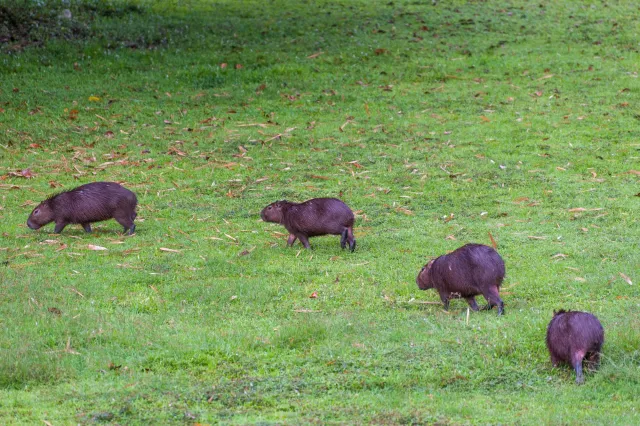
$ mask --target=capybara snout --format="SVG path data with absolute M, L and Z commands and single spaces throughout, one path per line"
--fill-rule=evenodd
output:
M 290 247 L 298 238 L 305 248 L 311 248 L 308 239 L 312 237 L 326 235 L 341 235 L 341 247 L 345 248 L 348 244 L 351 251 L 355 251 L 356 241 L 353 233 L 354 215 L 350 208 L 341 200 L 334 198 L 316 198 L 300 203 L 294 203 L 284 200 L 275 202 L 267 206 L 261 211 L 260 216 L 264 221 L 282 224 L 290 233 L 287 243 Z
M 504 312 L 504 304 L 499 295 L 499 289 L 505 276 L 505 269 L 504 262 L 500 256 L 493 248 L 478 244 L 468 244 L 448 254 L 439 257 L 427 263 L 421 270 L 416 279 L 419 289 L 424 290 L 435 288 L 438 292 L 446 310 L 448 310 L 450 299 L 463 297 L 474 311 L 480 310 L 475 300 L 475 296 L 482 294 L 488 302 L 487 309 L 497 306 L 499 316 Z

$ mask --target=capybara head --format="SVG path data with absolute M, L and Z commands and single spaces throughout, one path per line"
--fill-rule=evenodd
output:
M 32 212 L 29 217 L 27 221 L 27 226 L 32 229 L 36 230 L 49 223 L 54 220 L 54 213 L 52 209 L 47 200 L 39 204 Z
M 425 290 L 433 288 L 433 284 L 431 280 L 430 273 L 431 268 L 435 259 L 433 259 L 426 264 L 426 265 L 421 268 L 421 270 L 416 279 L 416 282 L 420 290 Z
M 261 211 L 260 215 L 263 221 L 277 223 L 283 223 L 284 217 L 283 207 L 287 201 L 283 199 L 282 201 L 278 201 L 268 205 Z

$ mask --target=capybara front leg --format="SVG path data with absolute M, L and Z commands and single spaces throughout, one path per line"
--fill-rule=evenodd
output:
M 123 233 L 129 231 L 129 235 L 133 234 L 132 233 L 135 228 L 133 221 L 130 216 L 121 215 L 117 215 L 116 217 L 115 215 L 115 220 L 124 227 Z
M 586 357 L 587 365 L 587 369 L 590 371 L 594 371 L 598 369 L 599 368 L 600 360 L 600 352 L 589 352 Z
M 54 230 L 55 233 L 61 233 L 66 226 L 68 224 L 65 222 L 56 222 L 56 224 Z
M 447 296 L 448 295 L 442 294 L 440 295 L 444 310 L 447 311 L 449 310 L 449 300 Z
M 85 231 L 85 232 L 90 233 L 92 232 L 91 225 L 90 223 L 84 223 L 80 224 L 82 225 Z
M 297 239 L 297 238 L 294 234 L 290 234 L 287 241 L 287 246 L 292 246 Z
M 499 294 L 497 287 L 493 287 L 484 292 L 483 291 L 483 295 L 489 304 L 484 308 L 489 310 L 494 306 L 498 306 L 498 315 L 502 315 L 504 312 L 504 302 L 500 299 Z
M 466 297 L 465 299 L 473 311 L 479 311 L 479 308 L 474 297 L 472 296 L 470 297 Z
M 299 234 L 297 236 L 300 241 L 306 249 L 310 249 L 311 247 L 308 239 L 305 235 Z
M 584 379 L 582 367 L 582 362 L 584 354 L 578 352 L 571 355 L 572 360 L 571 358 L 572 365 L 574 368 L 576 372 L 576 383 L 578 384 L 582 384 L 584 383 Z
M 350 227 L 348 229 L 348 235 L 347 237 L 349 245 L 350 251 L 352 252 L 355 250 L 356 246 L 356 240 L 353 233 L 353 229 L 354 228 Z
M 342 249 L 345 249 L 347 244 L 348 234 L 348 229 L 346 228 L 342 231 L 341 236 L 340 244 Z

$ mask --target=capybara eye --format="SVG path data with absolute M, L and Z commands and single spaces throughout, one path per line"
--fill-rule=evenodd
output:
M 268 208 L 266 209 L 271 210 L 272 208 L 272 206 L 268 206 Z
M 36 215 L 39 214 L 39 209 L 37 209 L 32 213 Z

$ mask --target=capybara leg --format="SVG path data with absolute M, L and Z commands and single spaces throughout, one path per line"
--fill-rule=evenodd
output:
M 57 222 L 55 226 L 54 231 L 56 233 L 61 233 L 66 226 L 68 224 L 64 222 Z
M 346 247 L 348 236 L 348 229 L 346 228 L 342 231 L 341 235 L 341 239 L 340 244 L 342 249 L 345 249 Z
M 484 296 L 488 303 L 485 309 L 490 309 L 494 306 L 498 306 L 498 315 L 502 315 L 504 312 L 504 304 L 500 298 L 499 293 L 497 287 L 493 287 L 483 292 L 483 296 Z
M 589 352 L 586 357 L 587 365 L 587 369 L 590 371 L 594 371 L 598 369 L 600 362 L 600 352 Z
M 557 367 L 559 365 L 560 361 L 560 359 L 553 354 L 550 354 L 551 362 L 553 367 Z
M 294 234 L 290 234 L 287 241 L 287 246 L 292 246 L 296 240 L 297 238 Z
M 311 247 L 308 239 L 305 235 L 299 234 L 297 236 L 300 241 L 306 249 L 310 249 Z
M 123 232 L 127 232 L 129 229 L 129 232 L 130 236 L 132 232 L 131 229 L 135 227 L 133 221 L 129 216 L 116 215 L 115 217 L 114 217 L 117 222 L 122 225 L 124 229 Z
M 473 297 L 469 297 L 465 298 L 470 307 L 473 311 L 478 311 L 479 309 L 479 308 L 474 297 L 472 296 Z
M 136 225 L 134 224 L 133 223 L 129 229 L 128 235 L 133 235 L 135 231 Z M 126 227 L 124 231 L 125 233 L 126 231 Z
M 572 365 L 576 372 L 576 384 L 584 384 L 584 379 L 582 367 L 582 361 L 585 354 L 581 352 L 577 352 L 571 355 L 571 361 Z
M 356 240 L 353 233 L 353 229 L 354 228 L 350 227 L 346 230 L 348 231 L 347 237 L 349 245 L 350 251 L 352 252 L 355 250 L 356 246 Z
M 92 232 L 91 225 L 90 223 L 83 223 L 82 225 L 84 229 L 87 233 L 91 233 Z
M 447 311 L 449 310 L 449 300 L 447 296 L 445 295 L 440 295 L 442 302 L 444 306 L 444 310 Z

